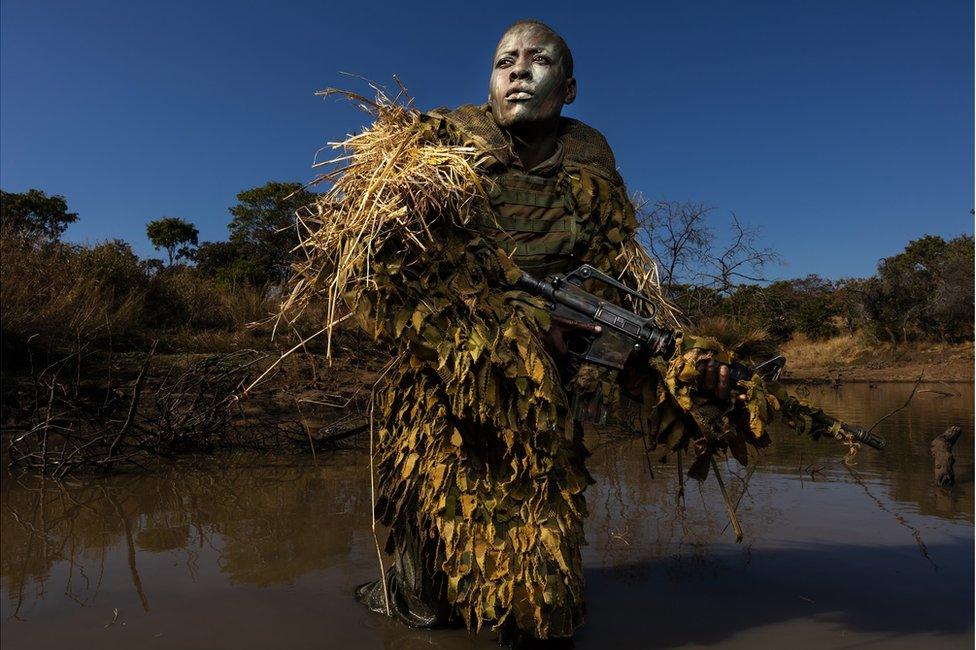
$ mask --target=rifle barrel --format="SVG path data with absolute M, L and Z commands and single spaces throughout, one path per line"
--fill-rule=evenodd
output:
M 812 418 L 815 424 L 824 429 L 829 430 L 836 426 L 845 433 L 857 441 L 878 450 L 884 449 L 887 444 L 886 440 L 858 427 L 847 424 L 836 419 L 826 414 L 820 409 L 812 414 Z

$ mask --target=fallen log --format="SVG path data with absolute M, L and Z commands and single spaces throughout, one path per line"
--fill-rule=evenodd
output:
M 935 462 L 934 469 L 937 484 L 944 487 L 951 487 L 955 484 L 953 448 L 962 432 L 961 426 L 950 426 L 947 430 L 935 438 L 931 443 L 930 450 Z

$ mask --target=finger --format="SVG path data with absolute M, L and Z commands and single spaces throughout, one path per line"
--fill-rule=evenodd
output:
M 596 324 L 577 321 L 569 321 L 567 324 L 569 329 L 573 331 L 578 331 L 591 334 L 600 334 L 602 331 L 602 326 Z
M 550 319 L 553 324 L 562 326 L 568 323 L 572 322 L 572 320 L 566 317 L 556 314 L 551 314 Z
M 708 360 L 698 361 L 696 365 L 697 373 L 697 386 L 700 391 L 704 392 L 706 389 L 707 380 Z
M 713 360 L 709 360 L 705 369 L 703 381 L 701 387 L 704 392 L 713 392 L 716 386 L 718 375 L 718 364 Z
M 718 381 L 716 393 L 718 398 L 722 401 L 728 401 L 730 394 L 730 367 L 725 364 L 720 364 Z

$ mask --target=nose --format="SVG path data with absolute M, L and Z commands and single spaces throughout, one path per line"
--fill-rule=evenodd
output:
M 523 80 L 531 80 L 532 76 L 531 71 L 531 66 L 520 59 L 512 67 L 510 73 L 510 81 Z

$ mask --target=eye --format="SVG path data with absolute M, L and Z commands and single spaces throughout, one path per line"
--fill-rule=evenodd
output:
M 536 55 L 533 60 L 540 63 L 547 65 L 551 64 L 551 59 L 544 55 Z
M 505 58 L 499 59 L 496 63 L 496 68 L 501 68 L 506 67 L 511 64 L 511 59 L 507 57 L 503 57 Z

